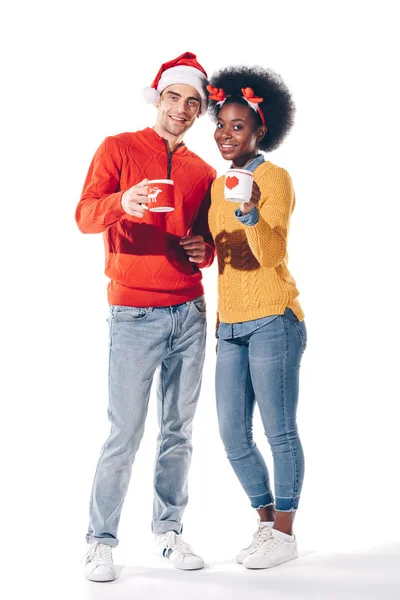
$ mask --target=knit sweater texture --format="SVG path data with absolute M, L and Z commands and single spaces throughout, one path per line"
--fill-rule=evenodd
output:
M 85 233 L 103 233 L 105 246 L 105 274 L 109 277 L 108 300 L 110 304 L 143 307 L 154 307 L 175 305 L 192 300 L 204 293 L 200 268 L 209 266 L 213 261 L 215 250 L 208 224 L 208 212 L 210 204 L 210 189 L 216 171 L 183 144 L 170 153 L 165 140 L 152 129 L 148 128 L 141 131 L 107 137 L 97 151 L 91 163 L 76 212 L 76 219 L 79 229 Z M 146 211 L 142 219 L 126 214 L 121 204 L 123 192 L 145 179 L 170 179 L 174 180 L 175 211 L 166 213 L 157 213 Z M 191 262 L 179 242 L 180 238 L 187 235 L 202 235 L 206 245 L 206 259 L 200 264 Z
M 211 193 L 211 207 L 209 213 L 209 225 L 215 242 L 218 262 L 218 316 L 220 321 L 228 323 L 244 322 L 276 314 L 283 314 L 286 308 L 290 308 L 301 322 L 305 316 L 297 298 L 299 294 L 295 281 L 288 269 L 287 243 L 290 218 L 295 205 L 295 196 L 291 178 L 286 170 L 266 161 L 254 170 L 254 179 L 260 189 L 261 195 L 258 207 L 260 220 L 254 225 L 246 225 L 240 222 L 234 214 L 239 204 L 224 199 L 224 175 L 213 182 Z

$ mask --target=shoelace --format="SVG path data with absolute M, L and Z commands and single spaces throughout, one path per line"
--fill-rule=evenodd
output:
M 188 554 L 194 554 L 194 553 L 190 545 L 183 541 L 183 539 L 178 535 L 174 532 L 170 531 L 167 536 L 165 548 L 165 555 L 168 556 L 173 552 L 177 552 L 181 555 Z
M 255 532 L 253 536 L 253 540 L 251 544 L 252 552 L 256 549 L 268 539 L 272 536 L 271 528 L 269 527 L 264 527 L 260 528 Z
M 87 562 L 92 562 L 97 565 L 112 562 L 112 550 L 111 546 L 104 544 L 98 543 L 90 547 L 84 557 Z
M 271 535 L 271 536 L 266 539 L 258 546 L 257 550 L 258 552 L 262 552 L 266 554 L 269 554 L 273 550 L 280 544 L 280 540 L 276 538 Z

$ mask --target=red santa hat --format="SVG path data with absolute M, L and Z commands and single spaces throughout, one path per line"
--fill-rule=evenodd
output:
M 206 87 L 208 83 L 207 74 L 201 65 L 197 62 L 195 53 L 186 52 L 175 59 L 161 65 L 156 77 L 150 87 L 146 87 L 143 91 L 143 96 L 148 103 L 152 104 L 156 104 L 163 90 L 169 86 L 175 84 L 186 84 L 196 89 L 201 97 L 201 105 L 199 114 L 203 115 L 206 113 L 208 101 L 208 93 Z

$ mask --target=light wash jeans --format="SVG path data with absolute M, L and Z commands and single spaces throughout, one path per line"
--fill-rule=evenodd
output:
M 267 466 L 253 439 L 252 429 L 254 408 L 257 401 L 266 437 L 272 450 L 274 469 L 275 507 L 277 511 L 290 512 L 297 509 L 304 476 L 304 458 L 296 423 L 296 412 L 298 400 L 300 361 L 307 342 L 307 335 L 304 321 L 300 322 L 291 310 L 287 309 L 283 315 L 276 315 L 242 323 L 229 324 L 221 323 L 218 332 L 219 337 L 216 372 L 216 386 L 217 408 L 220 433 L 229 460 L 241 484 L 248 496 L 253 508 L 260 508 L 274 503 Z
M 159 308 L 140 308 L 117 306 L 110 306 L 109 410 L 108 415 L 111 425 L 110 434 L 102 449 L 94 479 L 90 504 L 90 522 L 86 539 L 88 543 L 100 542 L 113 546 L 118 545 L 117 532 L 121 511 L 130 480 L 132 465 L 143 434 L 153 376 L 159 366 L 157 398 L 159 429 L 155 468 L 152 532 L 159 534 L 172 530 L 178 533 L 182 530 L 181 518 L 188 499 L 188 473 L 192 452 L 192 423 L 200 391 L 206 339 L 206 321 L 204 297 L 178 305 Z

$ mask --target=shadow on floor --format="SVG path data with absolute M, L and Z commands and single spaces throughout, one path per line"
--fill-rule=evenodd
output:
M 340 554 L 329 554 L 312 551 L 301 552 L 298 559 L 268 570 L 248 570 L 232 561 L 218 561 L 208 564 L 203 570 L 187 572 L 174 569 L 168 564 L 155 562 L 153 566 L 144 566 L 140 567 L 117 565 L 117 581 L 105 584 L 93 584 L 87 581 L 86 598 L 98 600 L 105 598 L 112 600 L 159 600 L 161 595 L 168 599 L 179 600 L 275 600 L 288 599 L 307 600 L 400 600 L 400 543 L 365 552 Z

